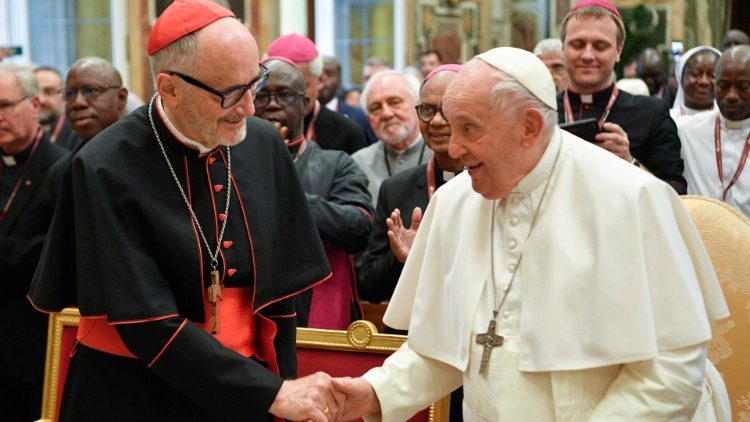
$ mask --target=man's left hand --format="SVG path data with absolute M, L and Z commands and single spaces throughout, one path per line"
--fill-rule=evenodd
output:
M 630 153 L 629 144 L 629 139 L 627 134 L 617 123 L 606 122 L 603 126 L 603 131 L 596 135 L 597 145 L 611 152 L 621 158 L 629 162 L 632 161 L 632 157 Z

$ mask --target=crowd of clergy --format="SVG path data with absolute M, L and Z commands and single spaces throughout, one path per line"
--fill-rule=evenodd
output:
M 261 66 L 268 78 L 253 97 L 255 116 L 271 122 L 282 139 L 293 165 L 333 276 L 293 297 L 298 326 L 344 330 L 352 321 L 363 318 L 362 302 L 387 303 L 395 291 L 429 202 L 440 188 L 467 168 L 451 148 L 452 132 L 471 129 L 451 125 L 442 109 L 447 88 L 462 70 L 462 64 L 443 63 L 437 51 L 425 51 L 420 57 L 421 69 L 391 70 L 385 60 L 368 60 L 363 87 L 347 89 L 341 83 L 342 68 L 337 58 L 320 55 L 313 41 L 299 34 L 286 34 L 273 41 L 261 55 Z M 750 99 L 750 41 L 744 32 L 731 29 L 719 46 L 697 46 L 669 59 L 653 48 L 642 51 L 619 79 L 616 75 L 626 29 L 616 20 L 572 20 L 564 25 L 560 39 L 542 40 L 532 53 L 548 67 L 556 87 L 557 122 L 569 124 L 592 118 L 597 129 L 585 140 L 665 182 L 679 195 L 694 194 L 720 199 L 750 217 Z M 108 142 L 107 128 L 130 113 L 150 107 L 127 90 L 117 69 L 105 59 L 85 56 L 63 72 L 48 66 L 24 67 L 0 65 L 0 277 L 3 281 L 0 340 L 0 420 L 27 421 L 39 418 L 48 317 L 33 307 L 26 297 L 58 202 L 73 192 L 61 188 L 67 168 L 90 143 Z M 187 83 L 210 90 L 203 82 L 173 71 Z M 223 240 L 221 249 L 230 252 L 236 239 Z M 452 419 L 461 419 L 461 404 L 458 400 Z M 218 193 L 224 182 L 220 173 L 213 185 Z M 389 332 L 406 333 L 403 327 L 385 327 Z M 71 216 L 79 226 L 87 213 Z M 232 94 L 213 92 L 225 101 Z M 224 270 L 230 278 L 236 270 L 230 268 Z

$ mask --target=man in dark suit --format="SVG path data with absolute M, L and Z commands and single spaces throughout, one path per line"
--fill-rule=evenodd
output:
M 557 96 L 559 122 L 570 122 L 587 118 L 595 118 L 598 122 L 599 132 L 596 136 L 596 144 L 625 160 L 646 169 L 658 178 L 668 183 L 681 195 L 687 192 L 687 184 L 683 175 L 683 162 L 680 155 L 680 142 L 674 121 L 670 118 L 667 103 L 653 97 L 635 96 L 619 91 L 613 81 L 615 63 L 619 61 L 625 39 L 625 28 L 619 11 L 610 3 L 603 0 L 595 1 L 582 0 L 577 3 L 562 21 L 561 36 L 565 66 L 569 76 L 569 87 Z
M 35 75 L 31 71 L 11 68 L 0 70 L 0 150 L 2 157 L 0 164 L 0 275 L 3 291 L 0 297 L 0 344 L 4 344 L 0 351 L 0 407 L 3 419 L 11 421 L 28 421 L 38 419 L 41 403 L 47 323 L 47 317 L 36 312 L 25 297 L 38 260 L 50 222 L 50 216 L 37 211 L 48 208 L 45 202 L 49 200 L 39 188 L 46 177 L 49 167 L 65 154 L 65 150 L 49 143 L 49 137 L 42 129 L 37 116 L 40 106 Z
M 315 141 L 324 149 L 332 149 L 341 150 L 350 154 L 370 144 L 364 130 L 351 120 L 322 106 L 318 98 L 322 86 L 323 60 L 313 42 L 306 37 L 296 34 L 290 34 L 279 37 L 269 45 L 266 55 L 270 57 L 276 56 L 283 57 L 292 61 L 302 70 L 306 84 L 306 95 L 313 100 L 306 106 L 305 129 L 305 137 Z
M 373 130 L 365 113 L 361 108 L 352 106 L 343 101 L 339 98 L 341 89 L 341 66 L 339 61 L 333 56 L 323 56 L 322 88 L 319 90 L 318 101 L 327 108 L 351 119 L 365 130 L 370 143 L 376 142 L 377 138 Z
M 460 69 L 460 65 L 440 65 L 425 80 L 420 91 L 420 103 L 417 107 L 420 130 L 423 138 L 434 154 L 428 163 L 402 171 L 385 180 L 380 187 L 371 235 L 360 266 L 358 287 L 361 298 L 368 301 L 378 302 L 389 300 L 395 287 L 422 217 L 422 213 L 435 190 L 462 169 L 460 162 L 448 155 L 448 148 L 451 132 L 451 128 L 442 113 L 441 107 L 443 94 L 448 84 Z

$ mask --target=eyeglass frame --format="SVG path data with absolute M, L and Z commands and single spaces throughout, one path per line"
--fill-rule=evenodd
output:
M 26 95 L 24 96 L 23 96 L 19 99 L 15 101 L 9 101 L 5 103 L 4 104 L 0 103 L 0 114 L 4 115 L 8 113 L 23 101 L 32 97 L 34 96 L 32 95 Z
M 101 85 L 97 86 L 86 86 L 79 88 L 65 88 L 58 91 L 64 102 L 68 102 L 73 101 L 77 98 L 79 93 L 88 101 L 90 102 L 97 98 L 108 90 L 122 88 L 122 85 L 114 85 L 104 86 Z M 83 91 L 88 90 L 88 95 Z
M 447 119 L 444 114 L 442 110 L 442 105 L 438 106 L 433 104 L 425 103 L 421 103 L 415 107 L 416 113 L 419 120 L 425 123 L 430 123 L 434 119 L 439 111 L 445 121 L 447 122 Z M 421 116 L 420 112 L 420 108 L 424 108 L 425 106 L 434 110 L 432 115 L 429 119 L 425 119 Z
M 290 103 L 279 101 L 278 95 L 279 93 L 290 92 L 293 94 L 295 99 L 300 98 L 304 98 L 306 94 L 303 92 L 296 91 L 291 89 L 287 89 L 276 91 L 271 92 L 260 89 L 254 96 L 254 106 L 257 108 L 266 108 L 271 102 L 271 98 L 279 105 L 285 107 L 292 106 L 294 103 Z M 266 104 L 262 105 L 255 104 L 258 98 L 258 94 L 262 93 L 268 94 L 268 101 Z
M 238 86 L 231 87 L 223 91 L 219 91 L 196 79 L 177 71 L 165 71 L 164 73 L 173 76 L 177 76 L 187 83 L 202 89 L 221 98 L 220 104 L 223 109 L 231 108 L 239 102 L 247 91 L 251 89 L 251 95 L 255 96 L 265 85 L 271 72 L 262 64 L 259 64 L 260 69 L 260 73 L 247 84 Z M 226 102 L 227 97 L 238 90 L 242 92 L 233 103 L 227 105 Z

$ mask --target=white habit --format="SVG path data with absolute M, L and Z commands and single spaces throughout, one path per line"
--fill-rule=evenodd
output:
M 750 131 L 750 118 L 739 121 L 730 121 L 721 116 L 718 109 L 711 112 L 683 118 L 678 123 L 678 133 L 682 144 L 681 153 L 685 165 L 684 175 L 688 184 L 688 193 L 706 196 L 722 200 L 722 182 L 719 178 L 714 139 L 715 119 L 720 116 L 721 159 L 723 164 L 723 187 L 728 186 L 738 168 L 743 148 Z M 746 163 L 736 182 L 727 193 L 726 202 L 750 218 L 750 163 Z
M 729 315 L 712 266 L 692 220 L 671 187 L 604 150 L 557 129 L 538 165 L 497 206 L 494 238 L 495 272 L 500 298 L 517 263 L 518 272 L 498 318 L 498 331 L 506 341 L 492 352 L 488 377 L 477 374 L 483 348 L 475 343 L 475 335 L 486 331 L 492 312 L 492 291 L 488 279 L 490 272 L 490 227 L 493 203 L 472 190 L 470 176 L 464 172 L 439 189 L 430 202 L 383 322 L 389 326 L 409 330 L 408 342 L 380 367 L 363 376 L 372 384 L 380 400 L 383 420 L 402 420 L 463 384 L 465 418 L 477 421 L 690 420 L 702 399 L 712 406 L 710 395 L 704 393 L 705 343 L 711 338 L 710 321 Z M 551 181 L 532 234 L 527 238 L 532 218 L 549 177 Z M 714 399 L 726 398 L 720 377 L 714 386 Z M 552 167 L 559 149 L 559 161 Z

